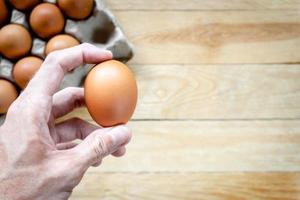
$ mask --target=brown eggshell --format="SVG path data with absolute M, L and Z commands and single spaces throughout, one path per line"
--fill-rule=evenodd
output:
M 58 5 L 60 8 L 65 14 L 66 15 L 71 18 L 80 20 L 85 18 L 89 16 L 91 14 L 93 7 L 94 0 L 58 0 Z
M 8 16 L 8 12 L 7 8 L 5 4 L 5 1 L 4 0 L 0 0 L 0 26 L 4 24 L 7 20 Z
M 43 62 L 43 60 L 37 57 L 31 56 L 27 57 L 26 57 L 20 60 L 14 65 L 13 72 L 13 76 L 17 84 L 23 89 L 27 86 L 28 83 L 41 66 Z
M 124 124 L 128 122 L 132 115 L 135 109 L 137 101 L 137 85 L 133 74 L 127 66 L 120 62 L 114 60 L 110 60 L 97 65 L 91 70 L 87 76 L 84 87 L 85 91 L 85 99 L 88 110 L 94 120 L 100 125 L 104 127 L 112 126 L 120 124 Z
M 0 114 L 2 114 L 6 113 L 8 109 L 14 100 L 17 98 L 18 94 L 18 93 L 14 85 L 10 82 L 6 80 L 2 79 L 0 79 Z
M 5 56 L 10 59 L 15 59 L 25 55 L 30 51 L 32 44 L 32 39 L 29 32 L 28 33 L 27 29 L 20 25 L 14 24 L 10 24 L 5 26 L 0 30 L 0 52 Z
M 42 1 L 38 0 L 9 0 L 10 3 L 17 9 L 22 10 L 26 10 L 31 8 L 38 4 L 38 3 Z
M 50 39 L 47 44 L 45 50 L 45 54 L 47 55 L 51 52 L 57 50 L 59 50 L 75 46 L 80 44 L 78 40 L 71 36 L 66 34 L 60 34 L 62 35 L 57 35 Z
M 47 38 L 51 37 L 63 31 L 64 26 L 65 22 L 64 17 L 60 10 L 56 5 L 48 3 L 42 3 L 35 7 L 32 11 L 30 15 L 30 20 L 29 18 L 30 25 L 33 31 L 40 37 L 44 39 Z

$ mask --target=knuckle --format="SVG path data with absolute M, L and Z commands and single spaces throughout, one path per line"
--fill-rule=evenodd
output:
M 113 142 L 111 137 L 106 137 L 111 139 L 104 139 L 103 135 L 97 135 L 92 145 L 93 149 L 94 152 L 96 156 L 96 160 L 98 161 L 102 160 L 102 158 L 109 154 L 109 147 Z
M 49 54 L 47 56 L 45 60 L 45 62 L 48 62 L 46 63 L 51 62 L 49 63 L 57 62 L 57 59 L 60 58 L 60 54 L 59 51 L 54 51 Z
M 85 42 L 80 45 L 82 49 L 90 48 L 92 45 L 86 42 Z
M 101 159 L 100 161 L 98 161 L 94 164 L 91 166 L 96 167 L 97 167 L 101 165 L 102 161 Z
M 109 150 L 113 148 L 114 144 L 114 140 L 112 136 L 106 133 L 102 134 L 105 136 L 103 137 L 101 137 L 103 141 L 106 146 L 106 153 L 110 153 Z
M 64 54 L 65 49 L 63 50 L 57 50 L 52 52 L 46 57 L 45 62 L 45 66 L 54 70 L 55 69 L 60 69 L 64 71 L 65 72 L 67 71 L 66 67 L 63 64 L 63 62 L 65 58 L 65 52 Z

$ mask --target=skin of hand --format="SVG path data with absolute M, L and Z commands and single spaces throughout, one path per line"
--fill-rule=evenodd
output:
M 111 52 L 100 49 L 90 44 L 85 43 L 71 48 L 54 52 L 48 55 L 40 69 L 29 83 L 26 88 L 8 110 L 5 122 L 0 128 L 0 200 L 63 200 L 68 199 L 76 185 L 78 185 L 87 169 L 91 166 L 98 166 L 104 157 L 111 154 L 115 156 L 121 156 L 125 154 L 125 145 L 131 140 L 131 133 L 129 129 L 123 125 L 107 128 L 102 128 L 77 118 L 70 119 L 56 124 L 55 119 L 63 116 L 77 107 L 85 105 L 84 100 L 84 92 L 82 88 L 67 88 L 58 92 L 57 91 L 62 80 L 65 74 L 84 63 L 98 63 L 112 58 Z M 82 139 L 81 143 L 77 144 L 72 142 L 76 139 Z

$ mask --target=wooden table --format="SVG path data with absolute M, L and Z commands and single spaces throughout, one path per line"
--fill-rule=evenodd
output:
M 128 148 L 127 156 L 121 158 L 106 157 L 101 167 L 90 169 L 74 192 L 71 200 L 127 199 L 148 200 L 169 199 L 187 200 L 202 199 L 300 199 L 300 38 L 300 0 L 136 0 L 108 0 L 108 5 L 118 19 L 126 34 L 135 46 L 136 56 L 128 63 L 136 76 L 139 89 L 139 102 L 133 118 L 129 125 L 133 130 L 134 137 Z M 79 109 L 68 116 L 77 116 L 92 120 L 85 109 Z

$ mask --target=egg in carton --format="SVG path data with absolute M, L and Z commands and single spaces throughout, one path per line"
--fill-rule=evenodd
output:
M 128 61 L 133 55 L 133 47 L 124 34 L 115 17 L 106 6 L 104 0 L 94 0 L 94 9 L 90 16 L 87 19 L 78 21 L 67 18 L 65 22 L 64 33 L 71 35 L 78 39 L 82 43 L 87 42 L 104 49 L 112 51 L 114 59 L 124 62 Z M 92 67 L 92 65 L 87 64 L 82 67 L 79 67 L 66 75 L 61 85 L 61 89 L 71 86 L 81 86 L 86 75 Z M 0 77 L 5 78 L 13 82 L 12 71 L 14 63 L 2 57 L 0 60 Z M 43 58 L 45 58 L 44 52 L 47 41 L 33 36 L 33 42 L 30 54 Z M 12 9 L 10 23 L 20 24 L 28 28 L 30 28 L 26 18 L 26 14 L 18 10 Z M 44 2 L 56 4 L 56 0 L 44 0 Z
M 115 17 L 106 6 L 104 0 L 94 0 L 94 8 L 92 13 L 87 19 L 78 21 L 66 18 L 65 25 L 63 33 L 68 34 L 73 36 L 82 43 L 87 42 L 104 49 L 112 51 L 114 59 L 124 62 L 127 62 L 133 55 L 133 47 L 124 34 Z M 81 86 L 87 73 L 89 72 L 93 65 L 87 64 L 77 68 L 65 76 L 60 88 L 61 89 L 71 86 Z M 15 84 L 15 80 L 13 79 L 12 72 L 15 61 L 12 61 L 0 56 L 0 77 L 8 80 Z M 30 54 L 45 59 L 45 48 L 47 41 L 32 35 L 32 46 Z M 28 19 L 26 14 L 16 9 L 12 8 L 9 23 L 20 24 L 29 29 Z M 45 0 L 42 2 L 55 4 L 57 0 Z M 5 121 L 5 115 L 0 116 L 0 125 Z

